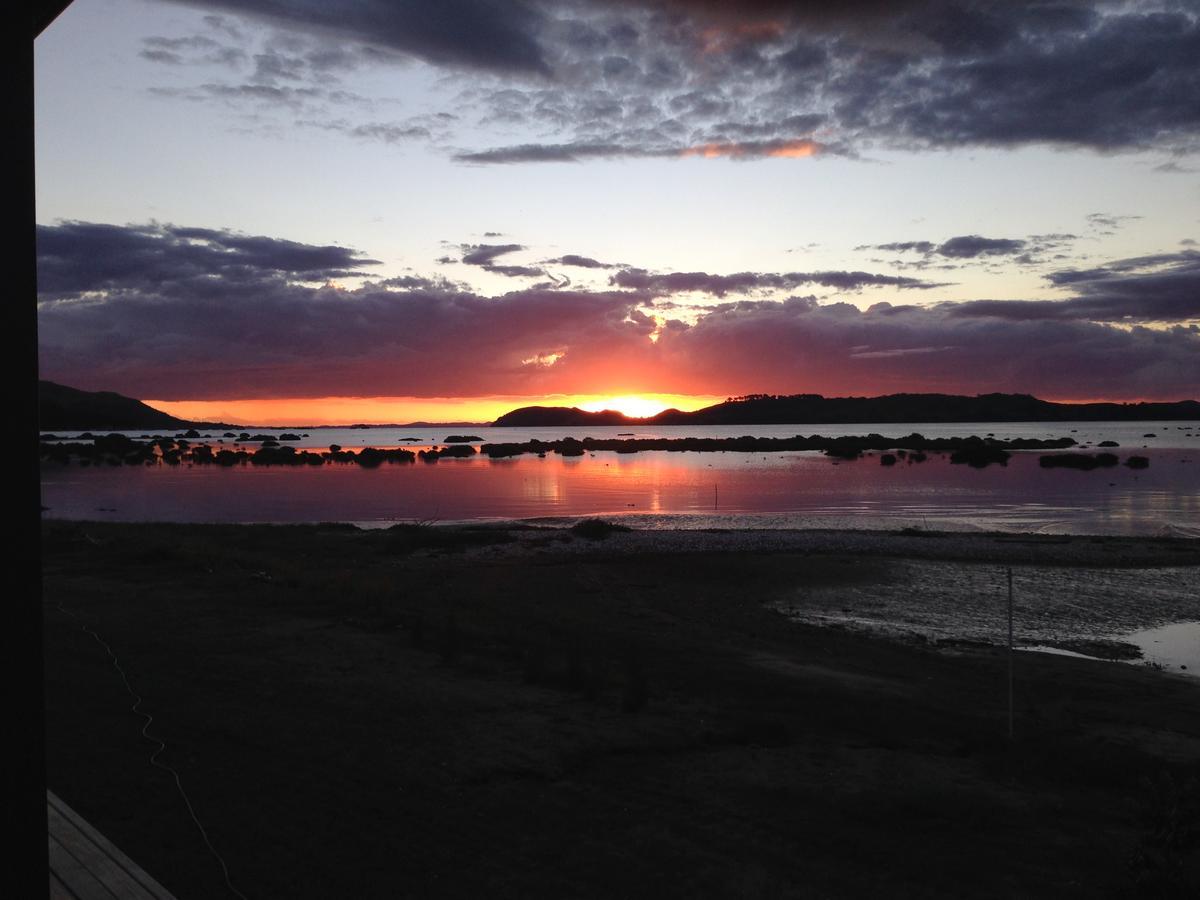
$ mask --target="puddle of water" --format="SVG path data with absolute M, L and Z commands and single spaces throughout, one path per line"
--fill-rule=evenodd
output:
M 1200 621 L 1176 623 L 1158 628 L 1139 631 L 1120 638 L 1139 647 L 1146 659 L 1161 665 L 1168 671 L 1200 677 Z

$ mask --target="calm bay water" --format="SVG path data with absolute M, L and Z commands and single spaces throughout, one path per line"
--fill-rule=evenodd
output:
M 208 466 L 96 467 L 45 465 L 41 475 L 46 517 L 124 521 L 255 522 L 349 521 L 368 526 L 418 520 L 548 519 L 597 515 L 628 517 L 641 527 L 920 527 L 1113 534 L 1172 534 L 1200 536 L 1200 423 L 1156 423 L 1002 423 L 683 427 L 633 430 L 634 437 L 707 437 L 882 434 L 899 437 L 916 431 L 930 438 L 992 434 L 999 439 L 1073 437 L 1087 450 L 1103 439 L 1118 441 L 1121 459 L 1134 453 L 1151 458 L 1149 469 L 1112 468 L 1088 472 L 1039 468 L 1039 452 L 1017 453 L 1007 466 L 975 470 L 934 455 L 925 463 L 881 467 L 877 454 L 852 462 L 831 460 L 818 453 L 700 453 L 652 451 L 626 455 L 600 451 L 577 458 L 525 456 L 494 460 L 483 457 L 364 469 L 354 464 L 301 467 Z M 525 429 L 473 426 L 458 428 L 309 429 L 296 448 L 428 447 L 455 433 L 477 435 L 490 443 L 626 435 L 622 427 Z M 235 445 L 222 431 L 206 431 L 204 443 Z M 281 435 L 281 429 L 254 429 L 255 434 Z
M 424 427 L 318 428 L 305 429 L 235 428 L 230 432 L 278 436 L 287 432 L 301 436 L 300 442 L 288 442 L 300 449 L 325 449 L 335 443 L 347 448 L 365 447 L 424 447 L 444 442 L 451 435 L 475 435 L 490 443 L 558 440 L 566 437 L 608 439 L 629 436 L 638 438 L 735 437 L 746 435 L 773 438 L 816 435 L 833 437 L 874 433 L 898 437 L 916 432 L 930 438 L 994 435 L 997 439 L 1072 437 L 1081 444 L 1110 440 L 1118 441 L 1121 451 L 1150 447 L 1200 450 L 1200 422 L 1067 422 L 1059 423 L 943 423 L 684 426 L 649 428 L 608 427 L 498 428 L 484 425 Z M 201 430 L 207 444 L 223 440 L 226 445 L 233 445 L 233 438 L 224 438 L 225 430 Z M 173 436 L 163 432 L 123 431 L 130 438 L 154 435 Z M 72 438 L 81 432 L 56 432 L 58 437 Z

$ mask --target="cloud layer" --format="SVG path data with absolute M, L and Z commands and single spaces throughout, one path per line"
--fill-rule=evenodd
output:
M 329 99 L 330 80 L 357 67 L 393 64 L 412 57 L 463 77 L 455 111 L 473 120 L 442 134 L 454 158 L 474 164 L 564 162 L 601 158 L 698 156 L 743 159 L 858 153 L 875 147 L 914 148 L 1044 144 L 1100 150 L 1196 150 L 1200 133 L 1200 16 L 1192 0 L 920 0 L 798 3 L 773 0 L 736 3 L 672 0 L 448 0 L 444 2 L 351 0 L 333 5 L 255 0 L 180 0 L 222 12 L 204 35 L 150 37 L 142 56 L 175 68 L 189 61 L 228 67 L 236 77 L 196 88 L 227 101 L 243 91 L 248 101 L 268 90 L 295 104 Z M 326 111 L 326 124 L 365 140 L 433 139 L 441 124 L 412 120 L 349 123 Z M 291 36 L 291 41 L 251 48 L 232 21 L 265 24 Z M 526 132 L 529 140 L 500 142 L 489 137 L 497 127 Z
M 610 277 L 610 283 L 618 287 L 634 289 L 658 296 L 680 293 L 698 293 L 721 297 L 731 294 L 744 294 L 767 291 L 791 291 L 806 285 L 814 284 L 840 291 L 851 291 L 870 286 L 886 286 L 901 289 L 926 289 L 943 286 L 911 277 L 883 275 L 858 271 L 842 271 L 767 273 L 745 272 L 728 275 L 716 275 L 703 272 L 671 273 L 651 273 L 643 269 L 627 268 Z
M 522 0 L 439 0 L 435 4 L 421 0 L 341 0 L 337 4 L 280 2 L 276 0 L 184 0 L 190 5 L 206 7 L 263 21 L 279 27 L 310 31 L 328 39 L 330 45 L 357 43 L 385 52 L 411 55 L 438 65 L 461 66 L 496 72 L 520 72 L 543 73 L 548 69 L 537 35 L 545 14 Z
M 1110 322 L 1165 322 L 1200 321 L 1200 253 L 1190 250 L 1177 253 L 1135 258 L 1088 270 L 1063 270 L 1049 275 L 1048 280 L 1054 285 L 1070 289 L 1076 296 L 1064 301 L 978 301 L 956 305 L 955 312 L 959 315 L 987 315 L 1010 319 L 1085 319 Z
M 278 239 L 163 225 L 118 226 L 73 222 L 39 228 L 39 337 L 42 376 L 77 386 L 166 399 L 215 399 L 333 396 L 462 396 L 645 391 L 724 394 L 760 391 L 875 394 L 898 391 L 1022 391 L 1055 398 L 1176 398 L 1193 395 L 1200 380 L 1200 330 L 1196 325 L 1200 255 L 1190 250 L 1057 274 L 1068 299 L 1048 302 L 980 301 L 919 306 L 877 303 L 869 308 L 808 298 L 743 299 L 700 308 L 694 322 L 670 319 L 671 303 L 655 304 L 671 275 L 647 275 L 648 283 L 621 284 L 619 271 L 610 290 L 585 291 L 541 285 L 488 297 L 444 281 L 411 276 L 368 282 L 348 291 L 322 281 L 368 270 L 373 261 L 348 248 L 312 246 Z M 768 283 L 785 294 L 797 278 L 867 273 L 754 273 L 726 276 L 682 272 L 690 290 L 721 296 L 713 279 L 729 278 L 722 292 L 743 295 Z M 850 279 L 844 289 L 875 283 L 878 290 L 897 290 L 903 285 Z M 505 245 L 489 245 L 478 258 L 493 261 Z
M 336 246 L 314 246 L 281 239 L 244 235 L 233 231 L 160 225 L 124 226 L 69 221 L 52 227 L 38 226 L 36 232 L 40 299 L 78 296 L 89 292 L 106 291 L 117 292 L 150 290 L 200 281 L 226 286 L 268 278 L 289 278 L 302 281 L 322 281 L 354 274 L 362 267 L 379 264 L 377 260 L 365 258 L 352 249 Z
M 1024 265 L 1046 262 L 1047 253 L 1058 260 L 1067 256 L 1062 252 L 1078 239 L 1077 235 L 1065 233 L 1032 235 L 1023 239 L 986 237 L 974 234 L 955 236 L 940 242 L 925 240 L 911 240 L 859 246 L 856 250 L 876 250 L 899 255 L 917 254 L 920 258 L 919 262 L 903 264 L 911 268 L 928 268 L 936 260 L 939 269 L 951 269 L 975 262 L 985 263 L 1005 259 Z M 1089 224 L 1095 221 L 1094 217 L 1089 217 Z

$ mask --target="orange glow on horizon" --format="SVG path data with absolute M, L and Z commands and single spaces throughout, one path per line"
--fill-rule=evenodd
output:
M 451 422 L 487 423 L 514 409 L 527 406 L 552 406 L 575 407 L 589 410 L 614 409 L 639 417 L 653 414 L 667 408 L 689 411 L 724 402 L 725 396 L 645 393 L 633 395 L 577 395 L 505 396 L 461 398 L 373 397 L 341 397 L 187 401 L 145 400 L 148 405 L 182 419 L 250 426 L 277 427 L 366 424 L 404 424 L 421 421 L 434 423 Z
M 784 158 L 801 158 L 810 157 L 816 154 L 819 146 L 813 141 L 804 139 L 802 140 L 790 141 L 768 151 L 767 155 L 771 157 Z
M 713 143 L 709 143 L 696 147 L 684 149 L 680 155 L 684 157 L 695 156 L 701 156 L 705 158 L 714 158 L 722 155 L 720 148 L 733 146 L 735 145 L 722 145 Z
M 764 147 L 733 142 L 711 142 L 680 150 L 680 157 L 702 157 L 708 159 L 722 157 L 737 158 L 756 155 L 774 158 L 803 158 L 815 156 L 821 149 L 821 145 L 810 139 L 798 139 Z

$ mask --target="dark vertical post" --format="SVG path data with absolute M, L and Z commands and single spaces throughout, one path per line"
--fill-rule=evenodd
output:
M 34 136 L 34 40 L 66 7 L 70 0 L 37 0 L 13 5 L 5 16 L 9 23 L 8 88 L 4 93 L 12 135 L 4 205 L 10 225 L 9 272 L 12 302 L 4 306 L 8 337 L 7 354 L 17 373 L 13 410 L 17 458 L 13 548 L 3 654 L 8 667 L 9 701 L 7 711 L 10 757 L 6 765 L 5 816 L 10 866 L 4 882 L 18 884 L 17 892 L 25 895 L 24 884 L 27 878 L 39 894 L 47 889 L 48 877 L 43 625 L 41 570 L 41 500 L 38 443 L 38 390 L 35 157 Z
M 1013 624 L 1013 579 L 1011 566 L 1007 570 L 1008 604 L 1008 734 L 1008 739 L 1012 741 L 1014 737 L 1014 647 Z
M 10 565 L 14 583 L 8 594 L 4 647 L 11 706 L 6 715 L 7 744 L 15 753 L 6 766 L 5 817 L 10 822 L 6 831 L 13 843 L 6 848 L 6 857 L 16 864 L 18 877 L 47 859 L 46 828 L 44 714 L 42 676 L 44 670 L 39 548 L 40 542 L 40 490 L 37 443 L 37 389 L 35 215 L 33 140 L 33 41 L 28 20 L 18 15 L 13 26 L 11 88 L 4 93 L 14 134 L 10 145 L 13 155 L 6 177 L 6 217 L 11 222 L 9 270 L 16 288 L 4 315 L 8 321 L 6 353 L 15 365 L 15 408 L 18 462 L 16 483 L 18 492 L 12 510 L 17 534 Z M 48 881 L 42 880 L 39 888 L 45 892 Z

